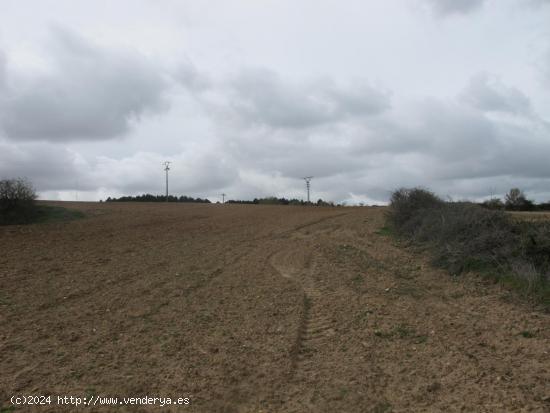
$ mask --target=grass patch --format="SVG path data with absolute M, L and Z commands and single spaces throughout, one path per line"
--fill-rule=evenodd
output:
M 534 338 L 535 336 L 535 334 L 533 332 L 529 331 L 523 331 L 519 333 L 521 334 L 520 335 L 525 338 Z
M 416 338 L 415 339 L 414 343 L 417 344 L 423 344 L 427 342 L 428 340 L 428 336 L 426 335 L 418 335 L 414 337 Z
M 390 332 L 379 330 L 375 330 L 374 333 L 374 335 L 380 338 L 392 338 L 393 336 L 392 332 Z
M 0 292 L 0 305 L 10 305 L 11 303 L 10 299 Z
M 359 323 L 362 323 L 367 321 L 369 317 L 372 312 L 371 310 L 361 310 L 363 311 L 359 311 L 355 316 L 355 321 Z
M 398 324 L 391 329 L 387 331 L 379 330 L 374 330 L 374 335 L 380 338 L 387 339 L 412 339 L 417 344 L 425 343 L 428 337 L 426 335 L 418 334 L 415 329 L 407 325 L 403 324 Z
M 415 334 L 414 330 L 405 325 L 399 325 L 395 327 L 394 331 L 396 335 L 400 338 L 405 338 Z
M 36 216 L 33 222 L 36 223 L 41 223 L 64 222 L 84 218 L 85 214 L 81 211 L 73 210 L 58 206 L 38 205 L 37 208 Z
M 390 226 L 383 226 L 378 230 L 374 233 L 383 236 L 389 236 L 393 234 L 393 232 Z
M 415 299 L 419 299 L 423 296 L 420 290 L 420 289 L 413 285 L 400 285 L 394 288 L 393 287 L 393 292 L 398 295 L 407 295 Z
M 393 410 L 392 406 L 390 403 L 386 402 L 380 402 L 375 405 L 371 412 L 374 413 L 391 413 Z
M 363 284 L 364 280 L 364 278 L 362 274 L 357 274 L 351 278 L 352 285 L 353 284 Z

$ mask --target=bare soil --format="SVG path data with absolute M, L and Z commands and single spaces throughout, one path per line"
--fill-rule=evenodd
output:
M 138 396 L 190 397 L 190 406 L 118 406 L 102 407 L 20 406 L 14 411 L 181 412 L 550 412 L 550 316 L 535 310 L 500 287 L 473 275 L 454 277 L 430 266 L 428 257 L 399 245 L 382 230 L 384 208 L 329 208 L 240 205 L 62 203 L 87 213 L 84 219 L 69 222 L 0 228 L 0 408 L 9 409 L 11 395 Z

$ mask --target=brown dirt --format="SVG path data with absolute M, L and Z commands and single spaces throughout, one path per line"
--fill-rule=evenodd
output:
M 509 293 L 472 275 L 456 278 L 430 266 L 426 257 L 410 251 L 379 231 L 383 224 L 383 208 L 319 208 L 233 205 L 64 203 L 89 214 L 85 219 L 64 223 L 0 228 L 0 406 L 8 408 L 11 394 L 190 397 L 191 405 L 183 407 L 135 406 L 62 408 L 56 404 L 15 411 L 226 412 L 370 412 L 453 411 L 480 412 L 550 412 L 550 317 L 512 299 Z

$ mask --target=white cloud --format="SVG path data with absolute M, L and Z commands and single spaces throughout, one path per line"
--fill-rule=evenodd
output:
M 461 94 L 461 99 L 474 107 L 483 111 L 488 111 L 507 112 L 517 114 L 528 114 L 531 110 L 531 104 L 529 98 L 519 90 L 515 88 L 506 86 L 498 79 L 485 73 L 483 73 L 472 77 L 468 86 Z

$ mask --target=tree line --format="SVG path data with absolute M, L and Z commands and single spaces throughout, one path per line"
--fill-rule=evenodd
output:
M 135 196 L 108 197 L 104 202 L 176 202 L 211 203 L 210 199 L 195 198 L 188 196 L 177 196 L 169 195 L 168 198 L 164 195 L 143 194 Z M 266 197 L 264 198 L 255 198 L 252 200 L 238 200 L 230 199 L 225 202 L 229 204 L 246 204 L 269 205 L 300 205 L 333 206 L 338 206 L 332 202 L 327 202 L 319 198 L 316 202 L 309 202 L 293 198 L 293 199 L 270 197 Z
M 497 210 L 520 211 L 550 211 L 550 202 L 541 203 L 537 204 L 533 201 L 528 199 L 523 191 L 518 188 L 512 188 L 505 196 L 504 201 L 499 198 L 492 198 L 481 203 L 482 206 L 488 209 Z
M 169 195 L 168 197 L 162 195 L 142 194 L 144 195 L 130 196 L 123 196 L 118 198 L 114 197 L 108 197 L 105 202 L 166 202 L 195 203 L 211 203 L 211 201 L 207 199 L 195 198 L 188 196 L 183 195 L 178 197 L 178 196 Z
M 255 198 L 252 200 L 229 200 L 225 203 L 234 204 L 249 204 L 272 205 L 306 205 L 329 206 L 335 206 L 335 204 L 331 202 L 327 202 L 320 199 L 316 202 L 309 202 L 301 200 L 294 198 L 292 199 L 272 197 L 266 197 L 264 198 Z

